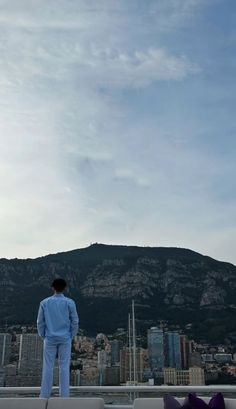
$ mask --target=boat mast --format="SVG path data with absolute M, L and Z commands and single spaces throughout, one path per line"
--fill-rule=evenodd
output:
M 131 317 L 129 312 L 128 317 L 128 346 L 129 362 L 129 381 L 133 380 L 132 379 L 132 354 L 131 337 Z
M 135 320 L 135 309 L 134 300 L 132 300 L 132 320 L 133 344 L 133 377 L 134 383 L 135 385 L 137 380 L 136 375 L 136 337 Z

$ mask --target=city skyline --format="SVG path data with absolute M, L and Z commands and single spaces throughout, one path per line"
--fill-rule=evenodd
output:
M 0 257 L 15 258 L 35 257 L 88 246 L 92 242 L 114 244 L 179 247 L 188 248 L 211 257 L 236 264 L 234 244 L 236 238 L 235 183 L 233 176 L 235 172 L 235 63 L 234 50 L 236 30 L 234 1 L 184 0 L 137 0 L 109 2 L 102 0 L 41 1 L 37 2 L 30 0 L 5 2 L 0 0 L 1 55 L 0 138 L 0 204 L 1 248 Z
M 221 344 L 214 345 L 198 343 L 189 338 L 181 331 L 162 330 L 157 327 L 151 327 L 143 336 L 136 348 L 128 346 L 128 338 L 123 331 L 117 329 L 116 333 L 108 335 L 100 333 L 93 337 L 77 334 L 74 339 L 71 357 L 71 385 L 117 385 L 135 382 L 134 377 L 139 382 L 147 385 L 150 381 L 156 384 L 163 383 L 177 385 L 204 385 L 205 381 L 211 384 L 218 383 L 218 379 L 222 379 L 224 384 L 229 382 L 235 384 L 236 380 L 236 360 L 235 345 Z M 0 379 L 1 386 L 36 386 L 40 384 L 43 353 L 43 341 L 36 332 L 32 332 L 32 326 L 29 333 L 23 325 L 16 333 L 12 327 L 10 333 L 0 333 L 0 356 L 2 361 Z M 54 374 L 54 384 L 58 386 L 58 367 L 56 364 Z M 135 377 L 133 356 L 136 356 L 136 375 Z

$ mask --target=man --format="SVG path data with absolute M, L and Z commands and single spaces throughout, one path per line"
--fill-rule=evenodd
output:
M 54 295 L 45 299 L 40 303 L 37 320 L 37 326 L 39 335 L 44 339 L 44 352 L 43 365 L 42 380 L 40 398 L 49 398 L 51 394 L 53 382 L 53 372 L 56 356 L 58 356 L 59 364 L 59 369 L 60 397 L 69 397 L 69 385 L 71 349 L 72 341 L 73 337 L 77 334 L 78 330 L 79 320 L 74 301 L 67 297 L 65 297 L 63 293 L 67 285 L 65 279 L 58 278 L 53 281 L 52 286 L 54 293 Z

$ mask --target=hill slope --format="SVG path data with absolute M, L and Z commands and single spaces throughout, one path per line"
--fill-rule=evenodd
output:
M 0 322 L 34 322 L 36 318 L 38 306 L 41 299 L 49 295 L 51 281 L 57 276 L 64 277 L 69 284 L 68 293 L 78 304 L 82 327 L 90 332 L 104 332 L 108 333 L 119 327 L 125 327 L 132 298 L 147 307 L 137 309 L 138 326 L 143 329 L 156 324 L 157 320 L 164 319 L 183 325 L 193 323 L 192 332 L 195 337 L 216 341 L 220 341 L 226 337 L 232 341 L 236 340 L 236 267 L 231 264 L 218 261 L 187 249 L 175 248 L 156 248 L 94 244 L 87 248 L 51 255 L 35 259 L 20 260 L 16 259 L 10 260 L 0 259 Z

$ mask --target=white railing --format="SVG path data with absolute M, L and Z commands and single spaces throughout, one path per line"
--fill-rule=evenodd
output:
M 123 385 L 125 386 L 71 386 L 70 389 L 72 391 L 77 391 L 83 393 L 127 393 L 131 392 L 154 393 L 172 393 L 191 392 L 193 391 L 197 393 L 209 393 L 213 392 L 236 393 L 236 385 L 213 385 L 201 386 L 193 385 L 183 386 L 185 385 L 175 386 L 162 385 L 154 386 L 130 386 Z M 37 393 L 40 391 L 40 387 L 25 387 L 0 387 L 0 393 Z M 55 391 L 59 390 L 59 387 L 55 386 L 53 388 L 54 392 Z
M 132 402 L 134 398 L 146 393 L 151 394 L 157 394 L 159 395 L 167 393 L 176 394 L 195 392 L 198 394 L 211 394 L 217 392 L 232 394 L 236 394 L 236 385 L 219 385 L 197 386 L 172 386 L 163 385 L 159 386 L 74 386 L 70 387 L 70 392 L 78 392 L 78 397 L 81 394 L 98 395 L 107 395 L 112 399 L 112 394 L 121 396 L 123 394 L 130 396 L 130 403 L 126 404 L 105 404 L 105 409 L 132 409 L 133 407 Z M 39 395 L 40 387 L 0 387 L 0 397 L 7 395 L 19 395 L 23 394 L 25 396 L 34 394 Z M 53 391 L 58 392 L 59 387 L 53 387 Z

